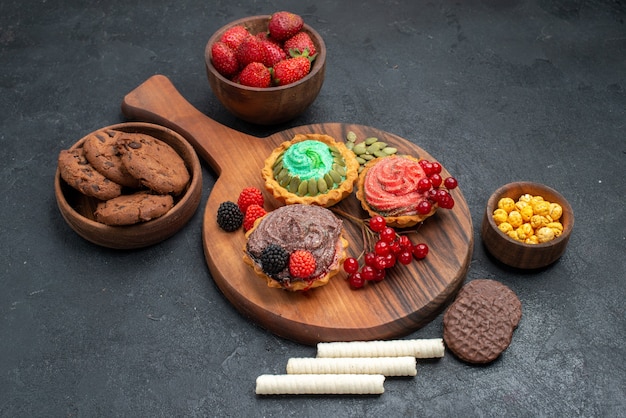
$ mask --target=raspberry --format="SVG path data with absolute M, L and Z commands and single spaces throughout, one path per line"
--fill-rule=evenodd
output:
M 289 259 L 289 253 L 285 249 L 278 245 L 274 244 L 270 244 L 262 250 L 260 258 L 260 263 L 264 272 L 270 276 L 277 274 L 287 266 Z
M 267 214 L 264 208 L 256 204 L 252 204 L 246 209 L 245 216 L 243 220 L 243 226 L 245 231 L 250 230 L 254 226 L 254 222 L 259 218 Z
M 307 250 L 296 250 L 291 253 L 289 260 L 289 267 L 290 275 L 295 278 L 299 278 L 303 279 L 308 277 L 312 275 L 316 268 L 316 261 L 312 253 Z
M 253 204 L 256 204 L 263 207 L 264 203 L 264 199 L 262 193 L 258 188 L 252 187 L 245 187 L 241 192 L 238 198 L 237 203 L 241 211 L 241 212 L 245 214 L 248 207 Z
M 220 227 L 224 230 L 228 232 L 232 232 L 236 230 L 241 227 L 243 220 L 243 214 L 239 208 L 239 206 L 233 202 L 229 201 L 225 201 L 220 204 L 217 211 L 217 222 Z

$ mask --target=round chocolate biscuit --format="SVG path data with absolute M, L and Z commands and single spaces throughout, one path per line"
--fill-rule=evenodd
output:
M 508 316 L 513 327 L 517 327 L 522 315 L 522 309 L 520 300 L 514 292 L 505 285 L 495 280 L 483 279 L 475 279 L 464 286 L 458 293 L 457 298 L 474 295 L 474 297 L 479 296 L 492 299 L 495 306 Z
M 61 178 L 69 185 L 84 194 L 102 200 L 107 200 L 121 195 L 123 187 L 119 184 L 110 180 L 99 172 L 89 163 L 85 157 L 83 148 L 79 147 L 72 150 L 62 150 L 59 154 L 58 161 L 58 165 Z
M 172 195 L 156 195 L 143 191 L 132 194 L 120 196 L 98 204 L 95 213 L 95 217 L 97 221 L 105 224 L 118 226 L 135 224 L 141 222 L 145 222 L 160 217 L 169 211 L 174 205 Z
M 158 193 L 165 194 L 171 193 L 175 195 L 182 194 L 190 180 L 190 175 L 184 161 L 174 149 L 164 142 L 149 135 L 137 133 L 124 133 L 117 141 L 123 163 L 129 173 L 140 180 L 143 185 Z
M 88 161 L 95 169 L 106 177 L 115 182 L 124 186 L 132 188 L 138 188 L 142 185 L 139 180 L 130 174 L 124 165 L 117 145 L 117 141 L 122 132 L 113 130 L 102 130 L 94 133 L 87 137 L 83 145 L 85 156 Z
M 494 280 L 480 279 L 471 282 L 463 287 L 459 292 L 455 300 L 445 312 L 443 322 L 444 328 L 443 337 L 447 347 L 460 359 L 469 363 L 484 364 L 495 360 L 511 344 L 513 333 L 521 318 L 521 303 L 515 294 L 506 286 Z

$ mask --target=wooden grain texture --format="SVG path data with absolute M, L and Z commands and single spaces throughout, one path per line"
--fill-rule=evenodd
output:
M 427 258 L 404 266 L 398 265 L 389 272 L 385 280 L 356 291 L 349 288 L 344 272 L 333 278 L 328 285 L 308 292 L 296 293 L 269 288 L 242 260 L 245 241 L 243 232 L 225 233 L 216 224 L 216 211 L 220 203 L 226 200 L 236 201 L 239 191 L 246 186 L 255 186 L 264 191 L 261 168 L 270 151 L 283 141 L 291 139 L 295 133 L 324 133 L 339 139 L 344 139 L 348 131 L 354 131 L 360 139 L 376 136 L 397 147 L 400 153 L 406 153 L 434 160 L 426 151 L 398 136 L 368 126 L 334 123 L 313 124 L 286 130 L 264 138 L 253 137 L 219 124 L 197 110 L 184 99 L 166 77 L 158 75 L 150 78 L 124 98 L 122 109 L 126 117 L 165 125 L 185 136 L 219 176 L 205 205 L 202 238 L 206 260 L 214 281 L 226 297 L 243 315 L 277 335 L 306 344 L 315 344 L 322 341 L 341 341 L 387 339 L 403 336 L 425 325 L 443 309 L 463 283 L 471 258 L 473 246 L 473 229 L 469 209 L 459 187 L 451 192 L 456 202 L 453 210 L 441 210 L 417 228 L 417 233 L 409 235 L 414 242 L 426 242 L 431 249 Z M 363 249 L 362 228 L 357 223 L 344 219 L 350 245 L 349 253 L 356 257 Z M 367 217 L 353 194 L 336 207 L 359 218 Z M 266 194 L 266 210 L 277 208 L 277 201 Z

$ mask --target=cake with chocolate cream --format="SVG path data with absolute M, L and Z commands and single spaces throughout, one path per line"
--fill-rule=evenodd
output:
M 314 205 L 294 204 L 280 207 L 257 219 L 252 229 L 246 233 L 246 243 L 244 249 L 244 261 L 253 268 L 257 275 L 266 280 L 269 287 L 295 291 L 303 291 L 328 284 L 329 279 L 338 273 L 346 256 L 347 241 L 343 236 L 343 223 L 328 209 Z M 292 254 L 303 251 L 313 258 L 310 274 L 305 277 L 294 275 L 290 262 Z

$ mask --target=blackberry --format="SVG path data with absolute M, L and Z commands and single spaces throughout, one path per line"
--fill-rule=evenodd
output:
M 274 275 L 282 271 L 287 265 L 289 261 L 289 253 L 285 249 L 278 245 L 274 244 L 270 244 L 264 248 L 260 256 L 260 263 L 264 272 L 270 276 Z
M 217 211 L 217 222 L 220 227 L 224 230 L 228 232 L 232 232 L 238 229 L 242 226 L 244 216 L 239 207 L 236 203 L 230 201 L 226 201 L 221 203 Z

